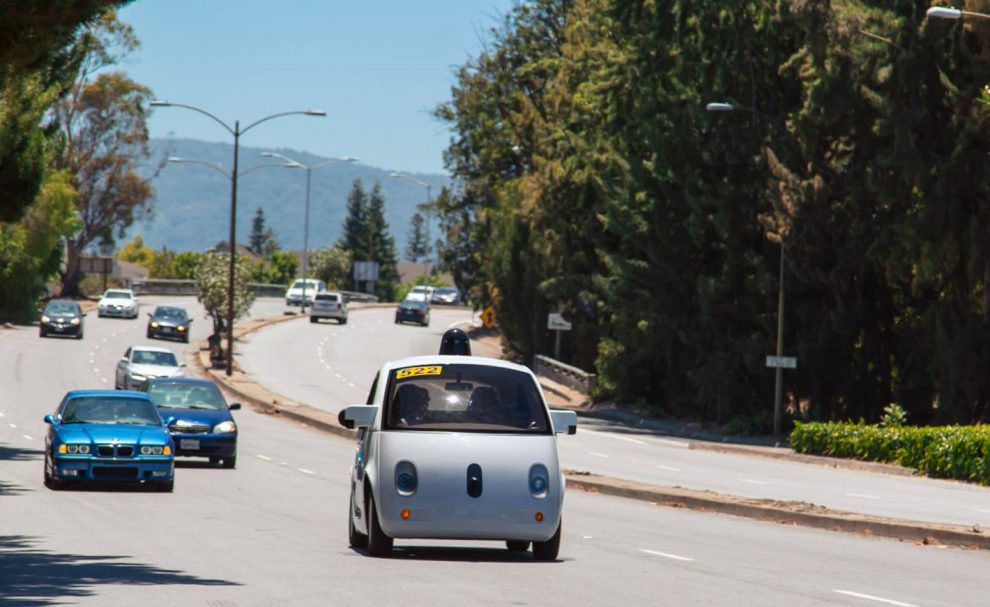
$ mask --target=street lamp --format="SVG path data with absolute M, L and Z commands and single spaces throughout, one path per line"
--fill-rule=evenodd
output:
M 433 245 L 430 238 L 430 206 L 432 202 L 431 192 L 432 190 L 432 184 L 423 181 L 403 172 L 391 172 L 388 177 L 395 179 L 403 179 L 426 189 L 427 193 L 426 214 L 427 212 L 426 238 L 428 247 Z
M 783 356 L 784 314 L 785 300 L 785 285 L 784 281 L 786 246 L 782 235 L 780 235 L 780 259 L 777 318 L 777 342 L 776 347 L 777 365 L 775 369 L 774 436 L 780 436 L 782 416 L 783 382 L 783 369 L 780 365 L 780 360 Z M 706 110 L 710 112 L 731 112 L 737 109 L 751 111 L 755 114 L 763 114 L 754 109 L 735 105 L 725 102 L 714 102 L 706 104 Z
M 152 100 L 149 104 L 153 107 L 177 107 L 191 110 L 206 116 L 219 124 L 234 137 L 233 164 L 230 174 L 231 188 L 230 225 L 229 246 L 230 258 L 228 284 L 228 299 L 227 322 L 228 344 L 226 359 L 226 374 L 231 377 L 233 369 L 234 278 L 236 254 L 236 220 L 239 142 L 240 136 L 258 125 L 269 120 L 284 116 L 293 115 L 326 116 L 326 112 L 321 110 L 299 110 L 277 113 L 261 118 L 241 129 L 239 120 L 234 122 L 233 129 L 222 120 L 207 111 L 191 105 L 171 102 L 164 100 Z
M 313 171 L 342 162 L 357 162 L 359 158 L 351 156 L 345 156 L 331 159 L 315 165 L 308 165 L 279 153 L 271 152 L 263 152 L 261 156 L 276 158 L 284 160 L 285 164 L 276 165 L 288 168 L 303 168 L 306 172 L 306 189 L 304 219 L 303 266 L 302 270 L 303 282 L 303 287 L 301 307 L 301 312 L 305 313 L 306 303 L 306 295 L 308 272 L 308 238 L 310 197 L 311 175 Z
M 975 17 L 987 19 L 990 19 L 990 15 L 976 12 L 962 10 L 949 7 L 935 6 L 928 8 L 925 15 L 930 18 L 937 18 L 954 20 L 958 20 L 965 16 Z

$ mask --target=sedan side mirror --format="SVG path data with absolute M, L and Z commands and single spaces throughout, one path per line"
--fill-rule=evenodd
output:
M 152 317 L 152 313 L 150 312 L 148 312 L 147 315 L 148 317 Z
M 167 428 L 171 426 L 175 423 L 177 418 L 173 416 L 170 416 L 164 420 L 164 424 Z
M 228 407 L 229 410 L 240 410 L 241 408 L 241 404 L 236 402 L 234 403 L 230 403 Z
M 121 357 L 120 361 L 125 363 L 128 362 L 128 357 L 126 356 L 122 356 L 124 357 Z
M 49 414 L 44 416 L 44 422 L 47 424 L 52 425 L 54 424 L 54 420 L 53 416 Z

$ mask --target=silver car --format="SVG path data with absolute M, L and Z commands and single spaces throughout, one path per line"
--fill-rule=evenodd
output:
M 316 294 L 310 310 L 310 323 L 316 323 L 323 319 L 333 319 L 337 320 L 339 324 L 346 324 L 348 316 L 347 305 L 342 294 L 335 292 L 321 292 Z
M 145 380 L 163 377 L 184 377 L 184 363 L 180 363 L 174 353 L 165 348 L 149 346 L 129 347 L 117 364 L 115 378 L 115 389 L 136 390 Z
M 378 557 L 390 555 L 394 539 L 459 539 L 504 541 L 509 550 L 523 552 L 532 544 L 535 560 L 555 560 L 558 556 L 565 480 L 558 461 L 556 432 L 575 433 L 578 419 L 573 411 L 550 411 L 533 373 L 525 367 L 499 360 L 479 357 L 441 355 L 404 359 L 384 364 L 374 382 L 371 405 L 351 405 L 340 412 L 338 419 L 343 426 L 358 429 L 357 451 L 352 472 L 348 522 L 350 544 Z
M 139 313 L 139 302 L 131 289 L 109 289 L 104 292 L 99 301 L 97 307 L 99 317 L 112 316 L 126 318 L 137 318 Z

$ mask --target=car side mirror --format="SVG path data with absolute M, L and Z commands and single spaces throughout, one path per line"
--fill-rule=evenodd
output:
M 150 312 L 148 312 L 147 315 L 148 317 L 152 317 L 152 313 Z
M 128 362 L 128 357 L 126 356 L 122 356 L 120 360 L 122 362 Z
M 341 410 L 338 416 L 338 422 L 344 427 L 350 429 L 370 427 L 374 421 L 378 411 L 378 407 L 373 405 L 350 405 Z
M 180 367 L 178 368 L 185 368 L 187 366 L 185 362 L 180 362 L 178 366 Z
M 229 410 L 240 410 L 241 408 L 241 404 L 236 402 L 234 403 L 230 403 L 228 407 Z
M 550 410 L 551 422 L 555 433 L 566 433 L 570 435 L 576 434 L 577 428 L 577 415 L 575 411 L 557 410 Z
M 55 424 L 53 416 L 49 414 L 44 416 L 44 422 L 47 424 L 51 425 Z
M 171 426 L 175 423 L 177 418 L 173 416 L 169 416 L 164 420 L 164 424 L 167 428 Z

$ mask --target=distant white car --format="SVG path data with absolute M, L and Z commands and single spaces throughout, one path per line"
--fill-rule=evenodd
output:
M 310 312 L 310 323 L 317 323 L 322 319 L 333 319 L 337 320 L 339 324 L 347 324 L 348 312 L 346 301 L 342 294 L 335 292 L 322 292 L 316 294 Z
M 115 376 L 115 389 L 136 390 L 145 380 L 163 377 L 183 377 L 185 364 L 179 362 L 175 354 L 166 348 L 150 346 L 129 347 L 118 363 Z
M 112 316 L 127 318 L 137 318 L 139 313 L 139 301 L 131 289 L 107 289 L 101 297 L 98 303 L 98 317 Z
M 445 305 L 455 305 L 460 303 L 461 295 L 459 290 L 455 287 L 437 287 L 431 296 L 431 303 Z
M 352 472 L 348 522 L 350 544 L 378 557 L 390 555 L 394 538 L 504 540 L 509 550 L 523 552 L 532 544 L 535 560 L 555 560 L 558 555 L 565 481 L 559 465 L 555 432 L 575 433 L 578 419 L 573 411 L 550 411 L 535 377 L 526 367 L 495 359 L 467 356 L 435 355 L 387 362 L 381 369 L 372 387 L 372 404 L 347 406 L 337 417 L 343 426 L 358 429 L 357 451 Z
M 435 291 L 435 287 L 422 285 L 413 287 L 405 297 L 406 300 L 417 301 L 422 301 L 430 303 Z
M 307 306 L 313 302 L 317 293 L 328 290 L 324 281 L 315 279 L 297 279 L 287 290 L 285 296 L 287 306 L 302 305 L 305 297 L 305 301 Z

